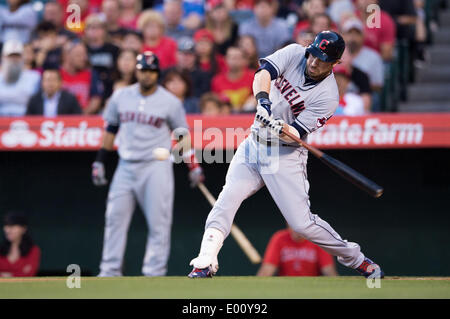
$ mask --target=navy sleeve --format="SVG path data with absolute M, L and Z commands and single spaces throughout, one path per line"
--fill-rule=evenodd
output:
M 304 129 L 294 121 L 294 122 L 290 124 L 293 127 L 299 132 L 299 136 L 302 138 L 305 134 L 307 134 L 306 130 Z
M 260 67 L 256 72 L 256 73 L 263 69 L 267 70 L 270 73 L 271 79 L 272 80 L 276 79 L 278 77 L 278 73 L 277 71 L 271 63 L 264 61 Z
M 108 124 L 106 128 L 106 131 L 113 134 L 117 134 L 117 133 L 119 129 L 119 125 L 116 125 Z

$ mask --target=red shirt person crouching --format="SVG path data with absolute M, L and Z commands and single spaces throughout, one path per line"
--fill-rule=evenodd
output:
M 28 231 L 28 223 L 25 216 L 21 213 L 15 212 L 10 212 L 5 216 L 3 230 L 4 228 L 5 239 L 0 245 L 0 277 L 29 277 L 34 276 L 37 274 L 40 262 L 41 253 L 39 247 L 34 244 Z
M 279 276 L 336 276 L 337 274 L 333 257 L 318 246 L 306 240 L 289 228 L 275 233 L 270 240 L 265 253 L 262 265 L 257 274 L 259 276 L 272 276 L 278 273 Z

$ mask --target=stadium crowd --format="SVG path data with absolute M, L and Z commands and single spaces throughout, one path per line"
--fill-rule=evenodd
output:
M 340 104 L 336 114 L 358 115 L 381 110 L 380 96 L 383 88 L 386 70 L 392 62 L 396 40 L 407 40 L 413 50 L 412 61 L 424 60 L 423 49 L 426 40 L 423 31 L 425 21 L 423 10 L 425 0 L 287 0 L 283 1 L 263 0 L 161 0 L 149 1 L 127 0 L 68 0 L 46 1 L 7 0 L 0 8 L 0 45 L 2 49 L 0 83 L 0 116 L 44 115 L 48 117 L 69 114 L 100 114 L 113 91 L 135 82 L 135 57 L 140 52 L 151 49 L 159 58 L 162 69 L 160 83 L 183 101 L 187 113 L 198 113 L 216 115 L 254 111 L 256 106 L 252 93 L 253 74 L 258 67 L 258 59 L 290 43 L 297 42 L 307 47 L 313 40 L 316 33 L 329 29 L 339 31 L 346 41 L 346 49 L 341 64 L 334 70 L 340 93 Z M 377 17 L 372 5 L 379 5 L 381 11 Z

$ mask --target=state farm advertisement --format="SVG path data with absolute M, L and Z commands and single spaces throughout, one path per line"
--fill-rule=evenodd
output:
M 442 113 L 380 114 L 356 117 L 349 117 L 337 116 L 330 119 L 325 126 L 311 134 L 308 140 L 310 144 L 322 149 L 369 148 L 419 148 L 426 147 L 445 148 L 450 147 L 450 114 Z M 66 116 L 54 118 L 35 117 L 5 118 L 0 118 L 0 151 L 47 150 L 95 150 L 100 147 L 102 138 L 104 123 L 101 117 Z M 254 115 L 237 115 L 217 117 L 210 117 L 195 115 L 188 115 L 188 123 L 191 129 L 193 145 L 197 148 L 236 148 L 249 133 L 249 128 L 253 122 Z

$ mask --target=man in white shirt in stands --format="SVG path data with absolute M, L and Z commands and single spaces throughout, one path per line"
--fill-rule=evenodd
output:
M 27 102 L 32 95 L 36 93 L 39 88 L 40 74 L 35 71 L 25 69 L 23 59 L 23 46 L 21 42 L 17 40 L 9 40 L 4 44 L 2 52 L 2 59 L 0 77 L 0 116 L 23 116 L 26 111 Z

